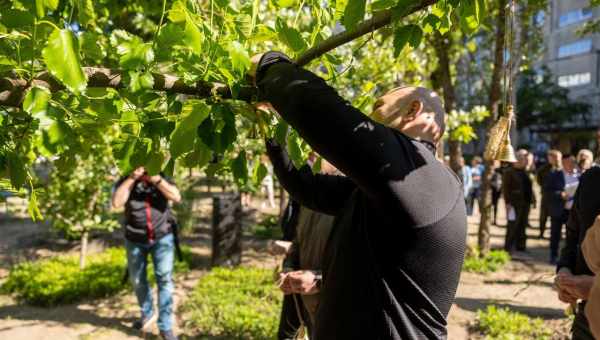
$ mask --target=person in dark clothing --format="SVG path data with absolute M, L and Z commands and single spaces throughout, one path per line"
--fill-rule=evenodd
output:
M 541 200 L 539 212 L 539 220 L 540 238 L 543 238 L 545 233 L 547 220 L 550 215 L 550 198 L 551 194 L 544 190 L 545 182 L 549 174 L 562 169 L 562 153 L 557 150 L 550 150 L 547 154 L 547 163 L 541 166 L 536 173 L 536 180 L 541 189 Z
M 172 222 L 169 201 L 177 202 L 181 200 L 180 192 L 172 182 L 161 175 L 149 176 L 143 167 L 136 169 L 128 176 L 122 178 L 116 183 L 111 205 L 115 208 L 125 207 L 125 231 L 128 271 L 131 282 L 136 294 L 141 310 L 141 318 L 134 323 L 134 328 L 146 331 L 157 318 L 157 314 L 153 309 L 152 291 L 147 281 L 147 259 L 150 254 L 154 265 L 154 271 L 158 289 L 158 326 L 162 338 L 168 340 L 176 340 L 172 327 L 173 282 L 172 277 L 174 258 L 175 241 L 171 226 Z
M 493 169 L 491 181 L 492 202 L 493 210 L 493 224 L 497 226 L 497 217 L 499 201 L 502 193 L 502 175 L 503 169 L 502 169 L 500 161 L 493 161 Z
M 506 251 L 511 252 L 516 251 L 526 251 L 526 228 L 528 224 L 528 218 L 531 206 L 535 201 L 531 180 L 526 170 L 528 162 L 528 150 L 520 149 L 517 153 L 517 161 L 512 167 L 505 169 L 503 177 L 503 195 L 507 208 L 507 228 L 504 247 Z
M 559 299 L 566 303 L 576 304 L 579 299 L 583 300 L 577 306 L 575 318 L 572 329 L 572 339 L 576 340 L 593 339 L 584 311 L 586 300 L 593 283 L 594 275 L 588 266 L 581 250 L 581 246 L 587 231 L 593 224 L 596 218 L 600 213 L 600 199 L 598 195 L 598 188 L 600 188 L 600 167 L 593 167 L 581 176 L 579 185 L 575 195 L 566 230 L 566 242 L 561 252 L 557 267 L 557 276 L 555 281 L 559 294 Z
M 565 155 L 562 160 L 562 170 L 557 170 L 552 172 L 547 176 L 544 187 L 544 191 L 548 197 L 549 203 L 549 211 L 551 219 L 550 256 L 550 264 L 556 264 L 562 233 L 563 226 L 567 221 L 573 202 L 575 190 L 579 181 L 579 174 L 573 157 L 569 155 Z
M 348 177 L 315 174 L 298 171 L 288 158 L 273 161 L 274 171 L 290 195 L 304 206 L 336 217 L 322 262 L 323 273 L 319 306 L 312 338 L 316 340 L 351 339 L 443 339 L 447 338 L 446 319 L 457 289 L 466 245 L 466 210 L 460 180 L 435 157 L 435 147 L 444 132 L 444 114 L 441 101 L 435 93 L 422 88 L 409 87 L 392 90 L 377 101 L 370 119 L 339 96 L 324 80 L 292 63 L 289 58 L 279 52 L 270 52 L 259 58 L 254 58 L 259 99 L 270 103 L 313 149 Z

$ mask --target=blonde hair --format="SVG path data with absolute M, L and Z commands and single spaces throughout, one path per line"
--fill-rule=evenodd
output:
M 587 149 L 581 149 L 578 153 L 576 158 L 578 163 L 582 160 L 582 158 L 586 157 L 591 161 L 592 161 L 594 160 L 594 156 L 591 150 Z

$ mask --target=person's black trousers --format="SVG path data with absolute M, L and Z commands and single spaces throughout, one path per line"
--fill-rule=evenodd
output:
M 564 209 L 562 215 L 558 216 L 551 216 L 551 224 L 550 247 L 550 259 L 553 261 L 557 259 L 558 255 L 563 226 L 567 220 L 569 211 Z
M 289 294 L 290 295 L 284 295 L 278 332 L 278 340 L 290 340 L 294 339 L 296 334 L 300 327 L 301 323 L 297 312 L 293 295 Z M 303 320 L 305 324 L 307 333 L 311 334 L 313 326 L 310 323 L 310 319 L 300 296 L 296 295 L 298 303 L 298 307 L 302 315 Z
M 494 188 L 491 189 L 492 193 L 492 197 L 493 213 L 493 224 L 496 225 L 497 225 L 497 218 L 498 206 L 499 200 L 501 196 L 501 190 L 498 190 Z
M 542 196 L 539 214 L 539 219 L 540 239 L 544 235 L 546 228 L 547 221 L 549 216 L 549 202 L 547 195 L 546 195 L 542 193 Z
M 578 308 L 578 312 L 576 313 L 575 318 L 571 330 L 572 336 L 572 340 L 594 340 L 594 336 L 593 336 L 589 327 L 588 321 L 584 314 L 584 309 L 581 303 Z
M 505 245 L 504 247 L 506 251 L 510 252 L 514 250 L 522 251 L 526 251 L 526 242 L 527 238 L 526 234 L 526 230 L 528 223 L 528 217 L 530 209 L 529 204 L 522 204 L 514 207 L 515 209 L 515 221 L 508 221 L 505 241 Z

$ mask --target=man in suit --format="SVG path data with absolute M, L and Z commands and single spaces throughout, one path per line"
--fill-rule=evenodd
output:
M 579 181 L 579 175 L 573 155 L 564 155 L 562 163 L 563 169 L 551 172 L 547 177 L 544 184 L 544 191 L 548 197 L 549 211 L 551 219 L 550 256 L 550 263 L 556 265 L 563 226 L 567 221 L 573 203 L 574 193 Z
M 547 158 L 548 162 L 539 168 L 536 173 L 536 177 L 538 184 L 542 189 L 541 194 L 540 216 L 539 218 L 540 222 L 539 226 L 540 230 L 540 238 L 543 238 L 546 228 L 546 223 L 549 216 L 549 196 L 543 188 L 548 175 L 554 171 L 562 169 L 562 153 L 557 150 L 550 150 L 547 154 Z
M 528 217 L 531 206 L 535 201 L 531 180 L 527 171 L 528 159 L 529 151 L 520 148 L 517 153 L 517 162 L 511 167 L 506 169 L 503 176 L 503 194 L 507 207 L 508 221 L 505 242 L 505 250 L 509 252 L 526 250 L 526 227 L 528 223 Z

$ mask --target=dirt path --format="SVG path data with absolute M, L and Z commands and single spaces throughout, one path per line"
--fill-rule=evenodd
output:
M 500 272 L 486 275 L 463 273 L 456 300 L 449 316 L 449 340 L 478 339 L 480 335 L 469 333 L 478 309 L 483 309 L 490 304 L 505 306 L 533 317 L 540 317 L 556 331 L 556 339 L 562 339 L 568 324 L 564 311 L 566 306 L 558 300 L 552 286 L 553 267 L 547 264 L 548 252 L 548 240 L 537 240 L 538 229 L 529 229 L 528 253 L 521 259 L 514 260 Z M 46 340 L 93 339 L 140 339 L 140 334 L 129 327 L 138 314 L 133 294 L 128 291 L 111 298 L 47 309 L 20 305 L 8 296 L 0 296 L 0 339 L 42 339 Z M 19 220 L 0 223 L 3 234 L 11 236 L 0 239 L 0 280 L 4 277 L 10 264 L 23 259 L 47 256 L 55 252 L 63 252 L 69 248 L 68 244 L 57 244 L 39 241 L 39 235 L 47 235 L 47 227 Z M 276 263 L 265 251 L 265 242 L 250 240 L 245 243 L 244 263 L 272 268 Z M 180 303 L 203 275 L 206 270 L 196 269 L 185 275 L 176 278 L 176 305 Z M 200 261 L 208 261 L 210 254 L 207 228 L 185 240 Z M 501 247 L 505 231 L 503 227 L 492 227 L 492 243 L 494 247 Z M 469 219 L 469 242 L 475 245 L 478 216 Z M 531 224 L 537 227 L 537 210 L 531 213 Z M 156 338 L 157 330 L 145 336 L 149 339 Z M 178 319 L 177 324 L 181 326 L 186 321 Z M 501 218 L 499 222 L 502 226 L 506 222 Z M 205 268 L 206 262 L 198 267 Z

